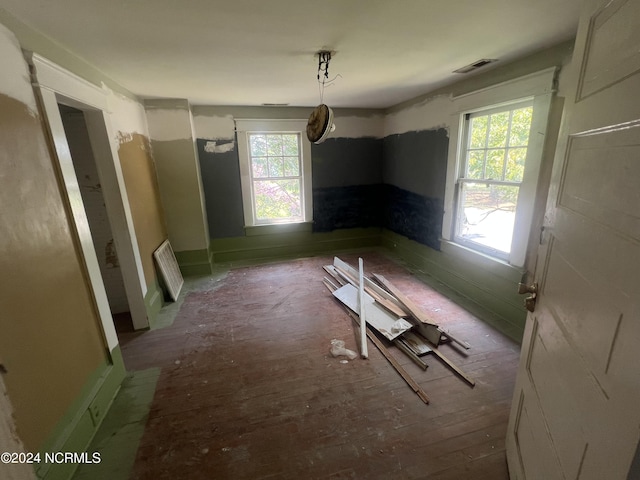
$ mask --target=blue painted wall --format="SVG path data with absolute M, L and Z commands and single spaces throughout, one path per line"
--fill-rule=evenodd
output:
M 409 132 L 385 137 L 383 143 L 384 218 L 383 225 L 387 229 L 435 249 L 439 251 L 444 208 L 444 200 L 449 139 L 447 129 L 438 129 Z
M 374 138 L 338 138 L 327 140 L 321 144 L 312 146 L 313 221 L 313 232 L 328 232 L 336 229 L 378 227 L 382 227 L 382 140 Z
M 197 147 L 206 206 L 209 232 L 211 239 L 244 236 L 244 222 L 238 153 L 236 148 L 228 152 L 218 153 L 204 151 L 207 140 L 197 138 Z M 217 141 L 218 146 L 224 142 Z
M 438 250 L 442 223 L 448 147 L 448 135 L 446 129 L 435 129 L 387 136 L 383 139 L 370 137 L 329 139 L 323 143 L 312 147 L 313 232 L 328 232 L 340 229 L 382 227 Z M 221 153 L 205 152 L 206 139 L 198 139 L 197 144 L 207 211 L 210 236 L 214 239 L 245 236 L 239 164 L 237 149 Z

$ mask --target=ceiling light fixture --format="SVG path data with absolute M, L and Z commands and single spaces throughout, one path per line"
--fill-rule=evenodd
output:
M 318 57 L 318 64 L 317 79 L 319 88 L 320 104 L 314 109 L 309 118 L 307 126 L 307 138 L 312 142 L 317 144 L 322 143 L 335 128 L 333 110 L 323 103 L 324 93 L 325 87 L 331 86 L 338 75 L 329 81 L 329 66 L 332 56 L 332 51 L 322 50 L 316 53 Z

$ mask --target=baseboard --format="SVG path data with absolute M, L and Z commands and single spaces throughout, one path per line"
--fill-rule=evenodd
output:
M 466 258 L 456 256 L 454 252 L 444 252 L 435 250 L 387 230 L 382 234 L 382 245 L 400 259 L 424 282 L 452 299 L 484 321 L 516 341 L 521 343 L 526 319 L 526 311 L 522 304 L 522 300 L 517 294 L 517 285 L 522 273 L 519 269 L 502 265 L 491 268 L 484 259 L 475 263 Z
M 144 298 L 144 302 L 150 327 L 152 328 L 163 305 L 163 293 L 157 281 L 154 281 L 153 283 L 147 286 L 147 292 Z
M 241 237 L 213 239 L 211 243 L 212 260 L 214 264 L 226 264 L 244 261 L 274 259 L 282 259 L 316 255 L 328 252 L 358 248 L 376 247 L 380 245 L 381 228 L 363 228 L 338 230 L 331 232 L 315 233 L 303 231 L 299 232 L 270 233 L 262 235 L 253 234 L 249 236 Z
M 69 408 L 63 417 L 57 424 L 52 433 L 39 450 L 42 461 L 35 468 L 37 478 L 45 480 L 70 480 L 78 466 L 78 463 L 70 463 L 44 462 L 45 455 L 61 452 L 87 453 L 87 459 L 91 461 L 93 452 L 86 452 L 89 445 L 118 391 L 126 373 L 119 345 L 109 354 L 111 358 L 95 370 L 85 384 L 80 394 Z
M 200 250 L 183 251 L 175 252 L 175 256 L 181 272 L 184 277 L 195 276 L 208 275 L 212 273 L 211 258 L 210 249 L 202 249 Z

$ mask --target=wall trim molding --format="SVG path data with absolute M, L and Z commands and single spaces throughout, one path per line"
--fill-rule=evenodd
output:
M 375 247 L 380 245 L 381 228 L 369 228 L 343 229 L 325 233 L 297 232 L 274 233 L 267 235 L 213 239 L 211 243 L 212 260 L 213 264 L 227 264 L 242 261 L 269 260 L 295 258 L 351 249 Z
M 144 298 L 144 301 L 147 313 L 147 317 L 149 321 L 149 326 L 153 327 L 156 320 L 163 305 L 163 292 L 157 281 L 154 280 L 151 284 L 147 285 L 147 292 Z
M 126 374 L 123 358 L 118 345 L 109 353 L 110 358 L 94 370 L 85 383 L 80 393 L 54 428 L 48 438 L 38 450 L 42 458 L 46 453 L 63 452 L 85 452 L 98 429 L 118 392 Z M 46 480 L 66 480 L 72 477 L 78 465 L 73 463 L 51 463 L 41 462 L 35 469 L 38 478 Z M 90 459 L 93 452 L 89 452 Z
M 526 311 L 517 292 L 517 285 L 525 271 L 509 266 L 496 264 L 492 267 L 484 262 L 478 263 L 454 250 L 448 249 L 437 251 L 385 229 L 382 235 L 381 245 L 402 261 L 419 278 L 424 282 L 462 306 L 482 320 L 516 341 L 521 343 L 526 319 Z
M 118 247 L 122 274 L 134 327 L 138 329 L 149 327 L 144 302 L 146 287 L 143 269 L 121 165 L 117 152 L 116 137 L 112 129 L 106 92 L 92 84 L 41 56 L 32 53 L 25 55 L 33 70 L 32 74 L 36 95 L 40 97 L 43 113 L 55 153 L 54 158 L 58 164 L 64 192 L 67 197 L 69 213 L 75 233 L 78 238 L 90 285 L 100 317 L 108 348 L 113 348 L 118 342 L 93 244 L 84 206 L 72 200 L 73 192 L 77 190 L 78 184 L 58 106 L 61 102 L 84 111 L 85 120 L 101 183 L 110 224 Z
M 174 252 L 177 261 L 182 275 L 186 277 L 191 276 L 195 276 L 208 275 L 212 273 L 210 247 L 205 249 Z

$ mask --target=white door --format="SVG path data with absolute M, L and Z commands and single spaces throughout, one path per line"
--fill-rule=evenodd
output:
M 586 0 L 584 6 L 573 58 L 572 91 L 565 99 L 565 114 L 554 165 L 554 170 L 536 271 L 538 294 L 535 311 L 528 316 L 507 438 L 507 456 L 511 480 L 544 480 L 567 479 L 620 480 L 637 477 L 637 463 L 632 469 L 640 434 L 640 0 Z

